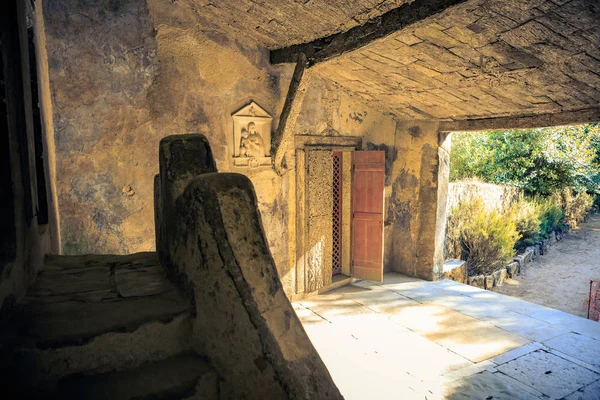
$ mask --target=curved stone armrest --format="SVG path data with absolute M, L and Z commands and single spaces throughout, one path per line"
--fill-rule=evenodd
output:
M 249 179 L 243 175 L 230 173 L 209 173 L 194 178 L 175 202 L 172 218 L 164 222 L 169 237 L 168 248 L 170 267 L 181 276 L 193 294 L 195 305 L 195 316 L 193 324 L 194 349 L 200 354 L 207 356 L 222 377 L 221 398 L 274 399 L 342 399 L 327 369 L 310 341 L 283 290 L 264 235 L 253 186 Z
M 217 172 L 216 165 L 209 142 L 205 136 L 200 134 L 186 134 L 182 135 L 172 135 L 161 139 L 159 146 L 159 174 L 155 176 L 154 185 L 155 213 L 155 223 L 156 245 L 157 251 L 163 261 L 168 260 L 167 248 L 170 237 L 166 231 L 166 221 L 172 220 L 173 208 L 175 201 L 183 192 L 191 180 L 203 174 Z

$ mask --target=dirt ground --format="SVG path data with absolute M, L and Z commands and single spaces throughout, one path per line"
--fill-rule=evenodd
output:
M 583 305 L 589 292 L 589 279 L 600 280 L 600 215 L 596 214 L 588 216 L 586 222 L 580 224 L 579 229 L 575 230 L 564 236 L 562 240 L 549 247 L 547 254 L 538 258 L 527 266 L 516 279 L 510 280 L 501 287 L 495 288 L 497 292 L 556 309 L 586 318 L 587 312 Z

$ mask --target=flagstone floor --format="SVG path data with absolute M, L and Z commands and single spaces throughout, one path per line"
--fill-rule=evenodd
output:
M 386 274 L 383 284 L 363 281 L 324 294 L 293 303 L 296 312 L 342 393 L 346 399 L 480 399 L 485 400 L 512 399 L 600 399 L 600 323 L 514 298 L 451 281 L 429 282 L 394 274 Z

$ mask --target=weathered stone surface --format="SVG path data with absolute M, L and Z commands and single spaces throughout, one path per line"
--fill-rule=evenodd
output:
M 520 273 L 527 264 L 528 263 L 526 258 L 525 255 L 517 255 L 514 257 L 514 261 L 518 264 L 518 267 L 513 274 L 519 275 Z
M 531 248 L 527 248 L 523 254 L 524 260 L 526 265 L 532 262 L 533 260 L 534 254 L 534 250 Z
M 600 368 L 600 361 L 597 356 L 600 351 L 600 342 L 592 338 L 571 332 L 558 336 L 544 342 L 545 345 L 562 353 L 574 358 L 582 361 L 596 368 Z
M 491 290 L 495 285 L 495 278 L 493 274 L 491 275 L 486 275 L 484 280 L 485 282 L 485 289 Z
M 346 89 L 383 108 L 387 108 L 400 119 L 414 119 L 416 111 L 424 119 L 478 120 L 509 116 L 532 116 L 568 112 L 576 112 L 597 106 L 600 93 L 600 78 L 595 72 L 599 61 L 592 62 L 586 57 L 581 57 L 582 61 L 574 59 L 578 54 L 595 54 L 599 37 L 581 39 L 587 28 L 580 28 L 582 15 L 593 21 L 591 30 L 597 30 L 600 6 L 581 2 L 576 5 L 545 3 L 544 13 L 538 8 L 539 2 L 519 3 L 494 0 L 490 1 L 469 1 L 458 5 L 413 27 L 408 27 L 364 47 L 327 61 L 316 67 L 323 76 L 333 79 Z M 584 120 L 574 115 L 563 123 L 591 122 L 598 119 L 588 115 Z M 519 122 L 504 120 L 504 127 L 499 120 L 495 129 L 513 127 L 506 125 Z M 577 93 L 571 88 L 582 83 L 586 85 Z M 452 101 L 447 100 L 451 95 L 459 99 Z M 571 9 L 578 9 L 576 13 L 566 12 Z M 401 65 L 405 59 L 409 65 Z
M 564 398 L 566 400 L 593 400 L 597 399 L 598 395 L 600 392 L 600 380 L 598 380 L 584 387 L 577 390 Z
M 501 365 L 497 367 L 499 371 L 529 386 L 534 388 L 547 396 L 557 398 L 561 398 L 571 393 L 581 387 L 593 382 L 598 379 L 600 375 L 592 371 L 563 359 L 553 354 L 541 350 L 537 350 Z
M 173 218 L 173 206 L 176 198 L 180 196 L 191 180 L 200 175 L 217 171 L 211 148 L 205 136 L 199 134 L 191 135 L 176 135 L 165 137 L 160 141 L 159 150 L 159 186 L 155 190 L 155 197 L 159 200 L 154 207 L 160 207 L 157 220 L 161 225 L 157 226 L 158 232 L 155 236 L 161 241 L 157 241 L 157 251 L 161 257 L 167 259 L 170 237 L 168 227 Z
M 47 265 L 37 277 L 36 284 L 3 318 L 0 324 L 0 373 L 28 396 L 35 398 L 52 389 L 58 380 L 74 374 L 89 375 L 134 368 L 142 364 L 161 360 L 191 350 L 190 303 L 180 295 L 168 281 L 155 253 L 142 253 L 125 256 L 106 255 L 70 256 L 52 256 L 47 259 Z
M 443 265 L 443 278 L 448 279 L 462 283 L 467 283 L 467 277 L 468 279 L 467 270 L 467 266 L 465 261 L 459 260 L 446 260 Z
M 181 398 L 194 394 L 191 398 L 214 400 L 219 399 L 218 376 L 206 361 L 194 354 L 183 354 L 171 358 L 143 365 L 133 369 L 90 376 L 77 376 L 61 381 L 54 395 L 65 399 L 77 399 L 81 398 L 100 399 L 152 398 L 158 394 L 168 393 L 175 398 Z M 196 392 L 197 383 L 200 379 L 204 382 L 201 388 L 206 391 L 202 393 Z
M 487 370 L 482 372 L 444 385 L 444 398 L 450 399 L 463 400 L 478 398 L 484 393 L 486 397 L 491 397 L 492 399 L 507 400 L 513 400 L 517 395 L 519 399 L 528 400 L 539 399 L 541 393 L 537 393 L 533 390 L 523 390 L 522 384 L 499 373 L 494 373 Z
M 251 99 L 271 114 L 278 110 L 288 87 L 292 69 L 286 66 L 271 67 L 265 54 L 248 35 L 230 36 L 231 28 L 217 29 L 205 12 L 197 13 L 190 3 L 148 2 L 144 0 L 85 2 L 66 0 L 40 4 L 39 16 L 44 23 L 40 28 L 40 43 L 45 43 L 49 107 L 44 110 L 49 124 L 45 131 L 53 134 L 51 140 L 56 142 L 54 160 L 56 194 L 61 225 L 62 250 L 65 254 L 110 253 L 120 254 L 154 250 L 153 197 L 153 177 L 159 170 L 156 152 L 158 141 L 167 135 L 203 131 L 213 144 L 214 158 L 220 170 L 231 170 L 231 128 L 226 118 Z M 273 255 L 285 274 L 287 270 L 287 250 L 286 214 L 282 193 L 274 198 L 258 203 L 265 221 L 272 228 L 267 233 Z M 257 182 L 257 192 L 270 190 L 274 182 L 261 183 Z M 283 187 L 282 178 L 276 175 L 275 188 Z M 266 169 L 245 172 L 252 178 Z
M 171 263 L 187 280 L 195 295 L 194 346 L 197 351 L 207 356 L 226 381 L 221 393 L 225 397 L 238 397 L 251 392 L 258 398 L 341 398 L 326 369 L 309 340 L 284 293 L 265 239 L 252 185 L 248 178 L 238 174 L 205 174 L 192 181 L 176 203 L 176 218 L 171 222 L 169 231 L 173 237 L 169 251 Z
M 28 296 L 40 296 L 44 297 L 49 296 L 56 296 L 80 293 L 111 290 L 112 286 L 110 281 L 111 271 L 108 265 L 107 266 L 58 270 L 43 270 L 39 273 L 35 283 L 32 288 L 28 291 Z
M 166 274 L 162 266 L 158 265 L 150 266 L 126 266 L 119 266 L 114 269 L 114 280 L 116 288 L 120 296 L 125 297 L 135 297 L 155 295 L 168 291 L 171 286 L 166 278 Z
M 507 276 L 510 278 L 512 278 L 520 273 L 519 272 L 520 265 L 517 261 L 510 263 L 506 266 Z
M 453 182 L 449 183 L 448 210 L 452 210 L 456 206 L 462 201 L 467 201 L 475 197 L 481 198 L 488 210 L 495 210 L 500 211 L 508 209 L 512 203 L 516 201 L 522 192 L 519 188 L 515 187 L 501 185 L 497 185 L 486 183 L 473 181 L 473 182 L 468 181 L 466 182 Z
M 506 279 L 507 275 L 507 270 L 508 269 L 504 268 L 493 273 L 494 282 L 495 282 L 494 286 L 502 286 Z
M 156 253 L 151 252 L 123 256 L 107 255 L 66 256 L 51 256 L 47 259 L 45 268 L 39 274 L 34 285 L 27 292 L 24 302 L 35 304 L 45 304 L 73 300 L 89 302 L 94 302 L 122 297 L 135 297 L 155 295 L 173 290 L 167 279 L 163 268 L 160 264 Z
M 19 332 L 19 336 L 31 338 L 39 347 L 52 346 L 83 342 L 95 336 L 116 331 L 131 331 L 146 323 L 154 321 L 168 322 L 176 316 L 188 312 L 189 304 L 168 281 L 159 263 L 156 253 L 141 253 L 125 256 L 106 255 L 70 256 L 53 256 L 48 258 L 46 267 L 39 275 L 35 284 L 2 325 L 4 333 Z
M 484 275 L 476 275 L 478 276 L 473 276 L 468 278 L 468 284 L 472 286 L 478 287 L 482 289 L 483 289 L 487 288 L 485 286 L 486 280 Z
M 17 368 L 20 372 L 21 377 L 25 379 L 29 378 L 29 385 L 35 385 L 34 379 L 49 382 L 55 382 L 64 377 L 75 374 L 95 374 L 132 368 L 144 363 L 159 360 L 191 350 L 191 324 L 189 315 L 181 315 L 168 322 L 150 322 L 141 326 L 133 332 L 112 332 L 100 335 L 88 342 L 57 348 L 37 348 L 26 343 L 15 351 L 18 360 L 13 361 L 12 368 Z M 12 361 L 9 355 L 3 365 Z
M 387 201 L 387 214 L 385 223 L 393 226 L 393 271 L 429 280 L 437 279 L 442 275 L 443 263 L 443 244 L 440 240 L 446 217 L 441 207 L 445 208 L 448 164 L 446 156 L 448 151 L 442 148 L 445 142 L 440 140 L 436 123 L 418 122 L 403 122 L 398 124 L 396 132 L 397 153 L 392 168 L 390 197 Z
M 84 303 L 77 301 L 65 301 L 47 304 L 33 304 L 23 305 L 15 308 L 12 318 L 5 323 L 13 330 L 20 332 L 23 336 L 34 338 L 38 346 L 55 346 L 82 342 L 100 334 L 116 331 L 132 331 L 141 325 L 153 321 L 161 321 L 166 322 L 189 310 L 189 303 L 173 290 L 157 296 L 125 299 L 117 299 L 105 301 Z
M 549 242 L 548 240 L 542 240 L 540 246 L 540 254 L 542 255 L 547 254 L 548 250 Z

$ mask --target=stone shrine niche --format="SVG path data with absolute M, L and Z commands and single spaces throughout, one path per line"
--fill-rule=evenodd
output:
M 235 166 L 244 167 L 255 167 L 271 165 L 270 149 L 271 147 L 271 127 L 272 117 L 253 101 L 232 115 L 233 121 L 233 142 L 234 146 L 233 153 L 233 161 Z

